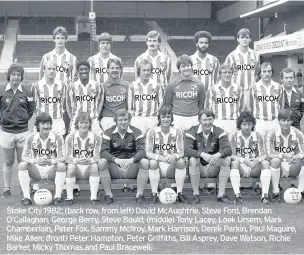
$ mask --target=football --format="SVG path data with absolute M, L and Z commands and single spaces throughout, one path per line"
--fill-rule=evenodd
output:
M 52 195 L 50 191 L 46 189 L 40 189 L 36 191 L 34 195 L 34 201 L 36 205 L 42 206 L 51 204 L 52 200 Z
M 301 192 L 296 188 L 291 188 L 287 189 L 284 193 L 284 201 L 289 204 L 297 204 L 301 202 L 302 198 Z
M 177 196 L 176 192 L 172 189 L 170 188 L 166 188 L 162 190 L 159 195 L 159 199 L 162 204 L 174 204 L 176 202 Z

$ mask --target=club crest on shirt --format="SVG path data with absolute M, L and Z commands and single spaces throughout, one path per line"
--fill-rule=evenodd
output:
M 164 71 L 167 69 L 167 63 L 165 62 L 160 62 L 160 68 L 163 72 Z
M 122 95 L 123 93 L 123 95 L 126 94 L 126 89 L 123 88 L 122 87 L 120 91 Z
M 212 70 L 213 70 L 215 65 L 213 64 L 215 63 L 211 62 L 209 64 L 209 69 L 211 70 L 208 70 L 212 72 Z
M 196 84 L 192 84 L 191 87 L 192 90 L 196 90 L 197 89 L 197 85 Z

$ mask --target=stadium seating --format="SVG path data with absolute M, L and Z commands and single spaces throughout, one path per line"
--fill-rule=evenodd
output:
M 25 35 L 52 35 L 53 33 L 54 28 L 58 26 L 62 26 L 66 28 L 69 35 L 75 35 L 76 33 L 75 18 L 69 17 L 22 17 L 19 22 L 20 26 L 20 34 Z

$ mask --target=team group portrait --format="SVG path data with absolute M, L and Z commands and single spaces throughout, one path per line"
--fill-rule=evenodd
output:
M 119 178 L 121 189 L 132 194 L 137 204 L 159 204 L 163 178 L 171 180 L 168 186 L 175 194 L 176 202 L 187 204 L 204 204 L 204 196 L 214 194 L 214 199 L 220 203 L 241 205 L 245 199 L 242 195 L 246 193 L 241 181 L 251 177 L 253 182 L 248 184 L 263 205 L 270 206 L 283 201 L 284 190 L 280 183 L 285 179 L 294 181 L 287 184 L 298 191 L 298 201 L 304 196 L 304 137 L 301 122 L 304 110 L 304 90 L 302 86 L 303 44 L 297 52 L 293 44 L 289 54 L 289 44 L 268 51 L 276 32 L 269 36 L 267 32 L 271 26 L 283 33 L 285 43 L 293 33 L 286 31 L 303 15 L 302 6 L 295 14 L 295 21 L 286 18 L 284 12 L 278 14 L 274 6 L 274 16 L 267 20 L 258 16 L 256 10 L 262 11 L 274 3 L 240 2 L 208 2 L 200 3 L 216 9 L 217 19 L 229 20 L 229 15 L 237 18 L 232 29 L 217 28 L 204 18 L 200 26 L 197 19 L 166 19 L 162 17 L 153 22 L 147 21 L 147 29 L 141 27 L 141 36 L 135 37 L 140 22 L 121 18 L 111 18 L 98 21 L 98 10 L 96 6 L 89 20 L 78 23 L 75 28 L 89 26 L 89 31 L 96 29 L 87 42 L 80 34 L 75 42 L 75 32 L 69 32 L 72 22 L 67 18 L 57 18 L 58 22 L 46 22 L 49 18 L 24 16 L 16 21 L 9 13 L 1 20 L 3 29 L 2 57 L 9 55 L 10 39 L 15 30 L 17 40 L 11 62 L 0 60 L 0 67 L 6 66 L 0 88 L 0 145 L 2 149 L 3 190 L 1 199 L 20 201 L 22 206 L 34 205 L 33 195 L 44 185 L 38 182 L 47 180 L 54 185 L 52 204 L 56 206 L 77 204 L 77 198 L 83 191 L 78 182 L 86 179 L 89 190 L 87 201 L 94 205 L 106 206 L 117 203 L 111 182 Z M 227 14 L 224 10 L 234 5 L 253 3 L 256 7 L 252 19 L 239 17 L 238 9 Z M 179 39 L 173 39 L 177 32 L 184 33 L 187 28 L 189 32 L 182 40 L 179 50 L 174 50 Z M 27 52 L 25 44 L 34 55 L 26 59 L 20 52 L 22 48 Z M 48 42 L 36 35 L 44 34 L 44 27 L 48 32 Z M 77 43 L 88 47 L 73 51 Z M 285 61 L 281 60 L 283 53 L 275 55 L 278 50 L 285 51 Z M 285 23 L 281 26 L 274 22 L 281 18 Z M 123 182 L 134 179 L 134 186 Z M 227 184 L 234 191 L 227 195 Z M 185 195 L 184 183 L 191 192 Z M 98 26 L 107 23 L 106 30 Z M 116 44 L 123 48 L 115 52 Z M 89 46 L 94 48 L 93 54 L 89 53 Z M 204 177 L 211 181 L 202 184 Z M 132 48 L 132 56 L 125 55 Z M 13 176 L 17 176 L 16 183 L 12 183 Z M 39 54 L 38 61 L 32 59 Z M 34 39 L 31 43 L 29 33 Z M 287 8 L 296 8 L 291 4 Z M 92 21 L 97 22 L 93 28 Z M 281 1 L 267 1 L 277 3 Z

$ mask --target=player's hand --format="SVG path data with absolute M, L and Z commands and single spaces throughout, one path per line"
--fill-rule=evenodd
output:
M 200 155 L 201 158 L 205 160 L 205 161 L 210 163 L 210 161 L 212 157 L 213 156 L 207 153 L 202 152 Z
M 245 158 L 247 159 L 244 159 L 243 163 L 248 167 L 250 167 L 251 169 L 252 165 L 252 163 L 249 159 Z
M 292 159 L 294 155 L 293 153 L 284 153 L 282 157 L 282 158 L 287 160 L 288 161 L 292 160 Z
M 77 164 L 86 165 L 89 163 L 87 158 L 81 158 L 77 160 Z
M 132 158 L 128 159 L 125 159 L 122 164 L 121 166 L 124 168 L 128 168 L 133 162 L 134 164 L 134 159 Z
M 210 165 L 214 165 L 218 162 L 222 155 L 222 154 L 218 152 L 218 153 L 215 154 L 211 156 L 211 158 L 209 163 Z
M 169 159 L 166 161 L 170 164 L 171 164 L 177 161 L 177 159 L 176 155 L 169 155 Z
M 118 165 L 120 168 L 123 163 L 123 159 L 115 158 L 114 163 Z
M 43 166 L 48 165 L 47 159 L 45 158 L 39 158 L 38 161 L 39 162 L 35 164 L 42 165 Z
M 302 159 L 302 156 L 298 154 L 297 155 L 293 155 L 291 159 L 292 162 L 294 162 L 298 161 Z
M 159 157 L 158 161 L 163 162 L 167 162 L 168 159 L 167 156 L 159 155 Z
M 257 158 L 254 158 L 250 159 L 251 164 L 251 168 L 252 168 L 259 164 L 259 160 Z

